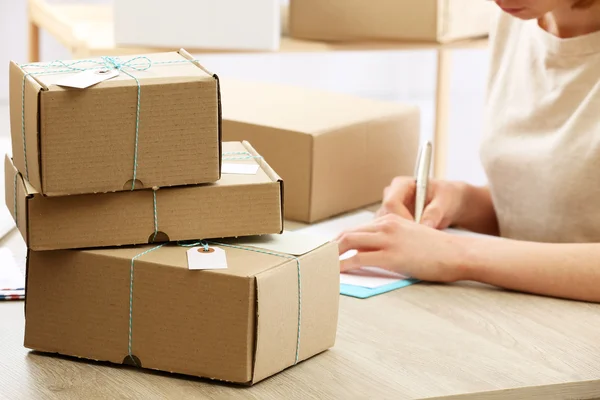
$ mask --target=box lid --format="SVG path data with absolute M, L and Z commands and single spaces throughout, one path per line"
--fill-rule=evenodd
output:
M 227 142 L 223 144 L 225 162 L 240 165 L 258 165 L 255 174 L 234 174 L 224 173 L 221 180 L 212 184 L 192 185 L 155 190 L 148 189 L 133 191 L 77 195 L 57 197 L 45 197 L 38 193 L 19 173 L 8 156 L 5 164 L 6 204 L 18 221 L 18 226 L 29 247 L 35 250 L 50 250 L 70 248 L 97 247 L 147 243 L 152 242 L 154 233 L 158 233 L 156 241 L 171 240 L 186 240 L 200 237 L 221 237 L 276 233 L 283 231 L 283 181 L 248 142 Z
M 80 60 L 61 60 L 50 63 L 45 62 L 19 65 L 29 78 L 33 79 L 39 83 L 41 90 L 54 91 L 62 91 L 66 89 L 56 84 L 68 76 L 81 73 L 78 69 L 85 70 L 113 66 L 111 60 L 122 65 L 123 72 L 115 77 L 99 83 L 87 89 L 100 90 L 107 87 L 122 86 L 137 86 L 136 78 L 141 85 L 186 82 L 193 82 L 201 80 L 210 81 L 214 80 L 213 74 L 208 71 L 192 58 L 184 49 L 178 51 L 154 53 L 121 57 L 110 57 L 106 58 L 98 57 Z
M 416 107 L 411 105 L 367 99 L 341 93 L 335 93 L 309 88 L 260 82 L 239 81 L 231 79 L 221 79 L 221 89 L 223 96 L 223 121 L 229 120 L 248 124 L 265 126 L 285 130 L 298 132 L 316 136 L 348 126 L 400 114 L 413 114 Z

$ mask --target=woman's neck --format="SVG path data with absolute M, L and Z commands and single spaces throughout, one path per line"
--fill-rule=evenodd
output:
M 600 1 L 597 1 L 589 7 L 584 9 L 574 9 L 569 5 L 562 6 L 546 14 L 537 20 L 541 28 L 560 38 L 570 38 L 584 35 L 598 31 L 600 31 Z

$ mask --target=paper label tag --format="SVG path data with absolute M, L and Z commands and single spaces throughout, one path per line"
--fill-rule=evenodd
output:
M 115 69 L 95 69 L 93 70 L 87 70 L 64 78 L 56 83 L 56 85 L 75 88 L 84 89 L 106 80 L 119 76 L 119 71 Z
M 187 252 L 188 268 L 191 270 L 200 270 L 223 269 L 227 269 L 226 253 L 223 249 L 214 247 L 209 247 L 207 252 L 203 247 L 192 247 Z
M 259 164 L 244 164 L 226 163 L 222 163 L 222 174 L 238 174 L 255 175 L 259 168 Z

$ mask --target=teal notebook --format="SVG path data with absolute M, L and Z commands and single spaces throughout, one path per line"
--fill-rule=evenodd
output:
M 340 294 L 352 297 L 363 299 L 367 298 L 388 292 L 408 286 L 419 282 L 419 280 L 413 279 L 403 279 L 395 282 L 380 286 L 371 288 L 372 287 L 366 287 L 347 284 L 340 284 Z

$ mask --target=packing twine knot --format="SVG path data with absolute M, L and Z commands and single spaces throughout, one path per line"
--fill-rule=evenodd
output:
M 152 61 L 148 58 L 143 56 L 135 57 L 124 62 L 118 57 L 104 56 L 100 58 L 104 61 L 104 66 L 110 69 L 114 69 L 125 72 L 122 67 L 126 67 L 138 71 L 144 71 L 149 69 L 152 65 Z M 134 62 L 142 59 L 143 63 L 135 64 Z
M 209 245 L 206 241 L 202 240 L 198 241 L 188 242 L 181 241 L 177 241 L 177 245 L 179 246 L 186 247 L 194 247 L 198 246 L 202 247 L 204 252 L 209 252 L 210 250 Z

